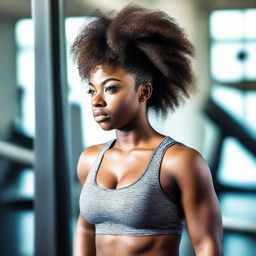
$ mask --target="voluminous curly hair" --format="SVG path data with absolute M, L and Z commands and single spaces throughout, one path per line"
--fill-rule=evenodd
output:
M 94 19 L 89 25 L 85 25 L 81 30 L 71 47 L 71 53 L 77 64 L 80 76 L 84 80 L 89 79 L 89 74 L 99 65 L 105 65 L 120 66 L 130 73 L 135 74 L 136 86 L 148 82 L 152 83 L 153 88 L 153 92 L 147 103 L 147 107 L 162 115 L 165 119 L 169 110 L 173 111 L 180 103 L 184 101 L 184 96 L 189 97 L 190 92 L 194 91 L 194 77 L 190 60 L 193 55 L 194 50 L 183 29 L 178 26 L 174 19 L 169 16 L 163 11 L 144 8 L 134 4 L 130 4 L 117 13 L 113 11 L 105 14 L 98 10 L 92 15 Z

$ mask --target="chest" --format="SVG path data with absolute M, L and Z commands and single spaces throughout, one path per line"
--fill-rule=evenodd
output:
M 103 158 L 96 174 L 96 182 L 100 187 L 110 189 L 116 189 L 124 187 L 129 185 L 137 181 L 147 170 L 151 161 L 153 150 L 135 150 L 131 152 L 127 153 L 123 153 L 116 150 L 110 150 L 104 154 Z
M 106 152 L 105 153 L 99 165 L 98 170 L 96 173 L 95 181 L 98 186 L 105 189 L 117 189 L 124 188 L 133 184 L 140 180 L 143 176 L 147 172 L 149 168 L 152 168 L 152 161 L 154 150 L 138 150 L 128 153 L 121 153 L 114 150 Z M 165 155 L 163 158 L 159 159 L 157 167 L 154 171 L 157 177 L 157 181 L 159 185 L 168 198 L 177 202 L 179 201 L 180 193 L 179 188 L 177 184 L 174 176 L 170 167 L 165 160 Z

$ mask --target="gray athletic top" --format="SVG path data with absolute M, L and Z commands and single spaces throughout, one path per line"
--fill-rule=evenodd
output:
M 144 172 L 138 180 L 127 186 L 115 189 L 108 189 L 100 187 L 96 182 L 97 173 L 105 151 L 109 149 L 114 144 L 115 139 L 107 142 L 100 151 L 89 173 L 80 195 L 80 211 L 82 215 L 87 221 L 95 226 L 96 234 L 122 235 L 135 236 L 171 234 L 181 234 L 182 228 L 183 216 L 182 212 L 177 205 L 166 196 L 161 187 L 159 181 L 159 171 L 162 159 L 167 148 L 178 142 L 169 137 L 165 137 L 154 151 L 149 163 Z

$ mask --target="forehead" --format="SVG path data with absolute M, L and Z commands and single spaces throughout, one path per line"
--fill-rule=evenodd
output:
M 135 77 L 134 75 L 129 73 L 119 66 L 115 66 L 105 65 L 104 66 L 100 65 L 90 72 L 89 78 L 89 82 L 94 85 L 95 84 L 99 84 L 103 82 L 105 80 L 111 78 L 115 78 L 120 80 L 123 82 L 127 83 L 131 83 L 135 84 Z

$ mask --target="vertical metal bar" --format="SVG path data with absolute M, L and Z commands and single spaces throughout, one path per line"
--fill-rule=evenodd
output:
M 56 213 L 57 215 L 56 220 L 58 229 L 57 231 L 58 255 L 64 256 L 68 256 L 72 255 L 71 248 L 71 229 L 72 225 L 71 218 L 72 211 L 71 202 L 71 182 L 72 180 L 70 171 L 71 167 L 71 147 L 69 138 L 70 131 L 69 126 L 70 122 L 69 119 L 71 116 L 69 112 L 70 108 L 68 106 L 68 88 L 67 83 L 66 60 L 65 26 L 64 23 L 64 0 L 53 1 L 47 0 L 52 3 L 52 43 L 53 69 L 56 75 L 54 77 L 55 99 L 55 143 L 55 153 L 56 185 L 56 196 L 57 200 L 56 204 L 57 206 Z
M 35 72 L 36 122 L 35 153 L 36 158 L 35 167 L 35 255 L 40 256 L 71 255 L 71 226 L 70 175 L 69 170 L 70 164 L 68 150 L 67 109 L 67 96 L 65 64 L 64 23 L 62 0 L 50 1 L 52 0 L 32 0 L 32 13 L 35 26 Z

